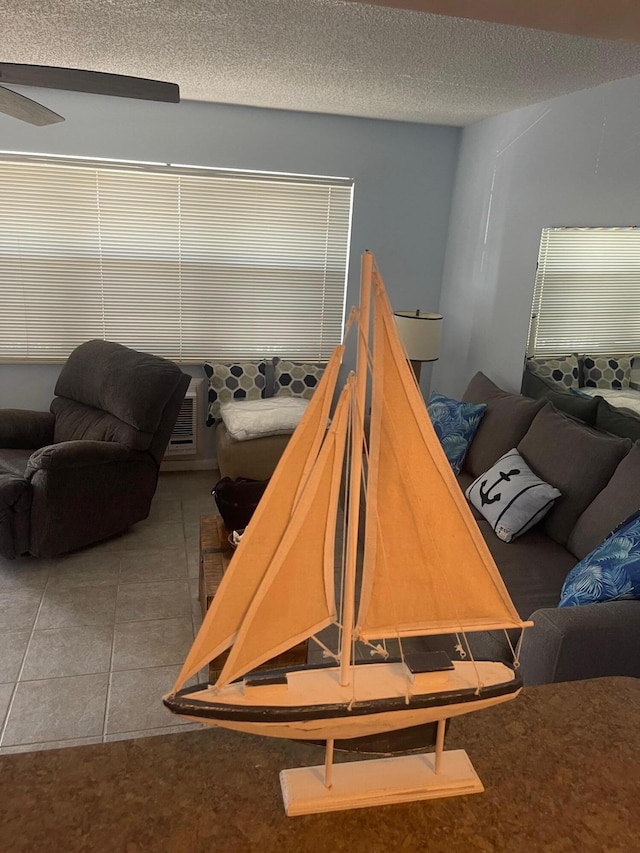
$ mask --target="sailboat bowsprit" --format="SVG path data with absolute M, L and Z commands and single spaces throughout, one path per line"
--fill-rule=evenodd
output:
M 262 735 L 329 742 L 325 791 L 332 790 L 331 752 L 334 740 L 362 737 L 439 721 L 439 731 L 434 774 L 441 773 L 444 720 L 515 698 L 522 686 L 515 668 L 497 661 L 474 661 L 467 638 L 468 632 L 527 627 L 518 615 L 441 448 L 396 331 L 394 319 L 372 254 L 364 253 L 358 327 L 358 363 L 331 410 L 344 348 L 338 347 L 249 524 L 195 640 L 172 693 L 163 699 L 172 712 L 210 724 Z M 331 665 L 296 667 L 257 674 L 252 669 L 333 624 L 339 628 L 340 646 Z M 402 653 L 403 637 L 456 634 L 463 659 L 453 662 L 438 655 L 417 660 Z M 335 590 L 335 549 L 341 492 L 344 488 L 346 523 L 342 589 Z M 188 680 L 226 648 L 229 654 L 216 684 L 184 687 Z M 351 789 L 347 805 L 325 805 L 311 810 L 396 801 L 400 795 L 356 802 Z M 356 661 L 355 643 L 367 644 L 379 660 Z M 385 640 L 397 640 L 402 655 L 393 661 L 386 654 Z M 364 507 L 364 554 L 359 555 L 361 503 Z M 369 394 L 371 407 L 367 437 L 363 418 Z M 464 780 L 454 791 L 472 790 Z M 471 778 L 456 767 L 454 775 Z

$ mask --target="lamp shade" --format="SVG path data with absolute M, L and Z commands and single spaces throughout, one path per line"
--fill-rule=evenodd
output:
M 408 360 L 413 362 L 436 361 L 439 356 L 443 316 L 439 314 L 416 311 L 395 311 L 394 316 L 399 336 L 404 346 Z

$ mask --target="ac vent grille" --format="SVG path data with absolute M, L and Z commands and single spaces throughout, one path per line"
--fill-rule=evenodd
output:
M 197 444 L 199 409 L 199 396 L 197 392 L 198 386 L 203 380 L 191 380 L 173 429 L 164 458 L 170 458 L 178 456 L 195 455 L 197 451 Z

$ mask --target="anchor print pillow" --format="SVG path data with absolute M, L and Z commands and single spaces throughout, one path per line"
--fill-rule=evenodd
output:
M 487 471 L 478 477 L 467 489 L 465 494 L 470 503 L 480 511 L 500 539 L 507 543 L 526 532 L 543 518 L 561 495 L 559 490 L 540 479 L 529 467 L 521 455 L 514 448 L 504 455 Z
M 640 598 L 640 512 L 636 512 L 611 533 L 603 542 L 577 564 L 568 574 L 562 589 L 559 607 L 587 604 L 612 600 Z
M 486 410 L 487 404 L 464 403 L 447 397 L 434 390 L 430 396 L 427 407 L 428 412 L 437 436 L 454 473 L 459 474 L 469 445 L 474 437 L 482 417 Z

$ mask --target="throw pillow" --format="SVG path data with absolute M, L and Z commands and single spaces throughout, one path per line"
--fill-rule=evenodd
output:
M 623 599 L 640 599 L 640 513 L 636 512 L 618 528 L 601 544 L 570 571 L 563 586 L 559 607 L 563 607 Z
M 632 411 L 612 405 L 602 397 L 594 397 L 598 404 L 595 422 L 596 428 L 610 434 L 631 439 L 634 442 L 640 440 L 640 416 Z
M 544 533 L 560 545 L 565 545 L 580 515 L 609 481 L 617 465 L 631 448 L 631 442 L 627 439 L 609 436 L 570 419 L 547 404 L 536 416 L 526 434 L 517 445 L 518 450 L 542 479 L 552 483 L 561 491 L 562 496 L 554 510 L 543 523 Z
M 631 356 L 617 356 L 613 357 L 601 356 L 590 357 L 585 355 L 583 363 L 584 386 L 608 389 L 620 389 L 624 387 L 629 387 L 631 368 Z
M 526 370 L 545 379 L 550 380 L 559 385 L 566 390 L 572 388 L 578 388 L 580 384 L 580 374 L 578 357 L 575 353 L 569 355 L 552 358 L 528 358 L 526 362 Z
M 258 362 L 226 363 L 215 363 L 205 362 L 203 366 L 209 383 L 208 398 L 207 426 L 212 426 L 220 416 L 220 403 L 232 400 L 245 399 L 257 400 L 264 396 L 266 366 L 264 361 Z
M 436 433 L 448 460 L 455 474 L 459 474 L 469 445 L 487 408 L 486 404 L 465 403 L 447 397 L 435 391 L 429 397 L 427 409 Z
M 482 514 L 491 525 L 497 536 L 505 542 L 510 542 L 527 531 L 542 519 L 561 495 L 560 491 L 542 480 L 532 471 L 515 448 L 502 457 L 486 472 L 475 480 L 465 492 L 466 497 Z
M 304 363 L 281 359 L 274 359 L 274 388 L 275 396 L 292 396 L 310 399 L 322 376 L 326 365 L 322 364 Z
M 464 469 L 475 478 L 484 472 L 523 438 L 537 413 L 546 404 L 543 399 L 536 400 L 503 391 L 480 371 L 472 379 L 462 397 L 463 402 L 478 403 L 487 403 L 487 409 L 464 461 Z

